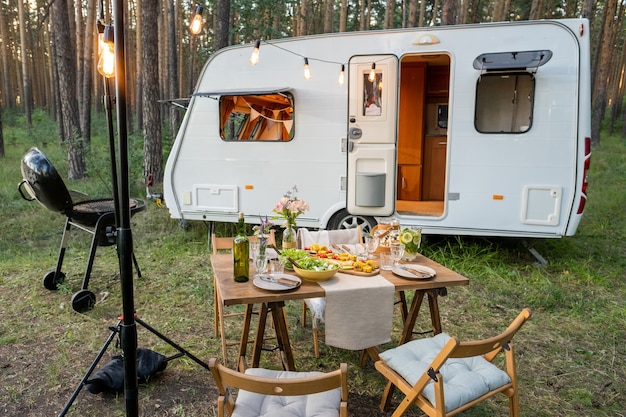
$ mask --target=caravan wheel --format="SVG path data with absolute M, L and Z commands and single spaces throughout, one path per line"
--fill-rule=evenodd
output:
M 331 230 L 348 229 L 355 228 L 361 225 L 362 233 L 367 235 L 370 231 L 377 223 L 374 217 L 368 216 L 352 215 L 347 210 L 343 209 L 334 215 L 329 221 L 327 229 Z

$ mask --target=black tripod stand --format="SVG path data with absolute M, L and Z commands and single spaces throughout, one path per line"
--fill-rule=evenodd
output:
M 59 417 L 65 416 L 82 389 L 87 383 L 94 370 L 104 355 L 106 351 L 115 338 L 122 330 L 123 317 L 118 322 L 115 326 L 110 326 L 111 333 L 107 339 L 99 352 L 65 406 Z M 184 356 L 186 356 L 204 368 L 210 370 L 209 366 L 205 363 L 160 332 L 146 323 L 135 315 L 134 321 L 156 336 L 170 345 L 178 351 L 178 353 L 166 358 L 166 362 Z
M 111 333 L 60 415 L 64 416 L 98 364 L 110 344 L 118 333 L 123 353 L 124 385 L 124 393 L 127 416 L 138 416 L 137 333 L 137 323 L 175 348 L 180 352 L 166 361 L 185 355 L 209 371 L 209 366 L 152 327 L 136 317 L 134 306 L 133 267 L 133 251 L 132 234 L 130 225 L 128 139 L 126 112 L 126 103 L 124 31 L 125 26 L 123 14 L 125 0 L 113 0 L 114 33 L 116 107 L 119 154 L 116 158 L 116 151 L 112 117 L 112 102 L 108 80 L 104 77 L 105 91 L 105 105 L 107 114 L 110 145 L 111 170 L 114 189 L 115 213 L 115 230 L 111 233 L 117 238 L 117 249 L 119 262 L 123 313 L 116 326 L 110 327 Z M 104 18 L 103 2 L 99 0 L 98 9 L 98 27 L 103 26 Z M 118 157 L 120 169 L 118 173 Z

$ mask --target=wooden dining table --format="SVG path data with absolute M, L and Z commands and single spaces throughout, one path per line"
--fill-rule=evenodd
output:
M 290 343 L 284 307 L 286 301 L 320 297 L 325 297 L 325 290 L 316 282 L 310 282 L 303 279 L 300 287 L 287 291 L 270 291 L 256 287 L 252 279 L 254 268 L 251 268 L 251 278 L 247 283 L 234 282 L 232 254 L 214 254 L 210 258 L 214 277 L 221 301 L 226 306 L 242 304 L 246 306 L 238 357 L 245 359 L 247 353 L 248 335 L 250 329 L 253 305 L 261 304 L 257 333 L 254 344 L 251 366 L 258 367 L 263 344 L 267 315 L 271 313 L 278 349 L 280 353 L 284 370 L 295 370 L 292 347 Z M 409 308 L 404 301 L 402 310 L 403 330 L 398 343 L 402 344 L 411 340 L 414 333 L 414 327 L 425 297 L 428 302 L 433 334 L 442 333 L 442 328 L 438 302 L 438 297 L 446 295 L 449 287 L 469 285 L 469 279 L 422 255 L 410 263 L 426 266 L 435 270 L 436 276 L 429 279 L 409 279 L 396 275 L 391 271 L 381 270 L 380 274 L 394 286 L 402 301 L 406 291 L 415 291 Z M 364 350 L 374 361 L 379 356 L 376 345 Z M 286 274 L 296 274 L 285 269 Z

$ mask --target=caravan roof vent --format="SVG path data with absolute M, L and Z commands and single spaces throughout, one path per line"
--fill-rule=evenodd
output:
M 549 61 L 552 56 L 552 52 L 548 50 L 540 50 L 536 51 L 521 51 L 513 52 L 491 53 L 482 54 L 475 59 L 472 66 L 477 70 L 486 71 L 526 70 L 535 69 Z

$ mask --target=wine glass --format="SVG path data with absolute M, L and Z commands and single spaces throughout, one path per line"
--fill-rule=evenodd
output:
M 375 255 L 373 255 L 377 248 L 379 244 L 379 238 L 374 236 L 366 236 L 364 239 L 365 247 L 368 254 L 368 259 L 373 259 Z
M 392 261 L 394 265 L 398 263 L 404 254 L 405 246 L 405 245 L 398 242 L 394 242 L 389 244 L 390 253 L 392 258 Z
M 267 258 L 266 254 L 260 254 L 260 253 L 256 255 L 255 262 L 255 266 L 257 271 L 257 275 L 261 275 L 266 273 L 267 271 Z

